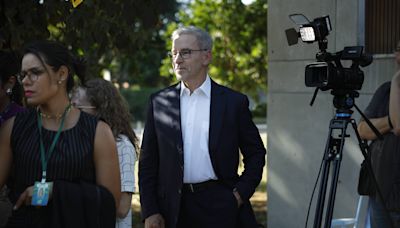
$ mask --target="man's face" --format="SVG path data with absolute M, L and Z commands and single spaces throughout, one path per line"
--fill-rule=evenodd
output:
M 210 61 L 211 57 L 209 50 L 202 50 L 199 46 L 196 37 L 192 35 L 187 34 L 183 34 L 173 40 L 172 49 L 171 51 L 172 55 L 171 59 L 172 61 L 174 71 L 178 80 L 185 82 L 198 79 L 206 76 L 207 71 L 207 67 Z

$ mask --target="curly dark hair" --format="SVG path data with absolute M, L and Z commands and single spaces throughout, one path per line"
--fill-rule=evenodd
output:
M 121 134 L 126 135 L 134 146 L 138 156 L 139 150 L 138 143 L 138 139 L 130 124 L 132 117 L 129 111 L 127 102 L 122 96 L 116 87 L 110 82 L 99 78 L 86 81 L 81 87 L 86 90 L 86 96 L 91 105 L 95 106 L 97 115 L 97 117 L 106 122 L 110 127 L 116 140 L 120 140 L 119 135 Z

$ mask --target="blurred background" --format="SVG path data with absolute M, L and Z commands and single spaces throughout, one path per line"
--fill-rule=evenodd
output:
M 181 25 L 194 25 L 206 29 L 212 36 L 215 42 L 213 53 L 214 57 L 210 72 L 211 77 L 220 83 L 231 87 L 248 95 L 251 101 L 251 109 L 257 122 L 265 123 L 266 111 L 267 73 L 267 0 L 198 0 L 194 1 L 186 0 L 70 0 L 1 0 L 0 5 L 0 49 L 20 50 L 26 42 L 41 39 L 49 39 L 63 42 L 76 54 L 85 57 L 88 63 L 88 78 L 102 77 L 113 82 L 120 90 L 130 105 L 134 125 L 143 123 L 149 94 L 176 81 L 167 52 L 171 49 L 170 36 L 172 31 Z
M 75 54 L 86 58 L 88 65 L 87 79 L 100 77 L 113 82 L 128 102 L 133 118 L 131 124 L 140 138 L 143 130 L 148 99 L 151 93 L 176 82 L 167 52 L 171 49 L 170 37 L 173 30 L 182 25 L 193 25 L 201 27 L 209 32 L 214 40 L 213 59 L 209 74 L 217 82 L 244 93 L 249 97 L 250 105 L 254 120 L 259 128 L 263 140 L 266 146 L 267 134 L 266 118 L 267 108 L 267 8 L 267 0 L 108 0 L 1 0 L 0 5 L 0 49 L 20 51 L 27 42 L 35 40 L 46 39 L 61 41 Z M 262 182 L 252 200 L 259 223 L 266 227 L 266 167 Z M 133 213 L 133 227 L 144 227 L 140 220 L 140 211 L 139 194 L 135 193 L 132 201 Z

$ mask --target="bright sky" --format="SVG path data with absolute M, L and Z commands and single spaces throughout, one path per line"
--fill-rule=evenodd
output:
M 255 1 L 256 0 L 241 0 L 241 2 L 245 5 L 249 5 Z

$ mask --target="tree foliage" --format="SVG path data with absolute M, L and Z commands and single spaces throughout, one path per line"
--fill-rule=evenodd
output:
M 239 0 L 196 0 L 189 3 L 187 7 L 179 12 L 178 22 L 169 24 L 165 37 L 168 39 L 174 29 L 181 25 L 194 25 L 202 28 L 208 31 L 214 39 L 213 61 L 210 67 L 210 75 L 219 82 L 246 93 L 250 95 L 257 101 L 259 91 L 266 91 L 267 83 L 267 0 L 256 0 L 251 4 L 246 6 Z M 160 71 L 164 77 L 173 78 L 170 59 L 165 58 Z M 171 41 L 168 41 L 168 47 L 171 48 Z
M 0 42 L 1 48 L 18 50 L 26 43 L 32 40 L 47 39 L 62 41 L 70 47 L 73 52 L 79 55 L 84 55 L 87 60 L 90 69 L 91 77 L 97 77 L 102 69 L 108 68 L 120 74 L 113 76 L 117 79 L 132 80 L 139 83 L 151 85 L 157 84 L 158 70 L 161 60 L 164 56 L 160 55 L 165 49 L 164 41 L 161 37 L 159 31 L 162 31 L 164 24 L 174 17 L 177 6 L 176 0 L 85 0 L 77 8 L 73 8 L 71 2 L 63 0 L 44 0 L 42 4 L 37 0 L 1 0 L 0 5 Z

